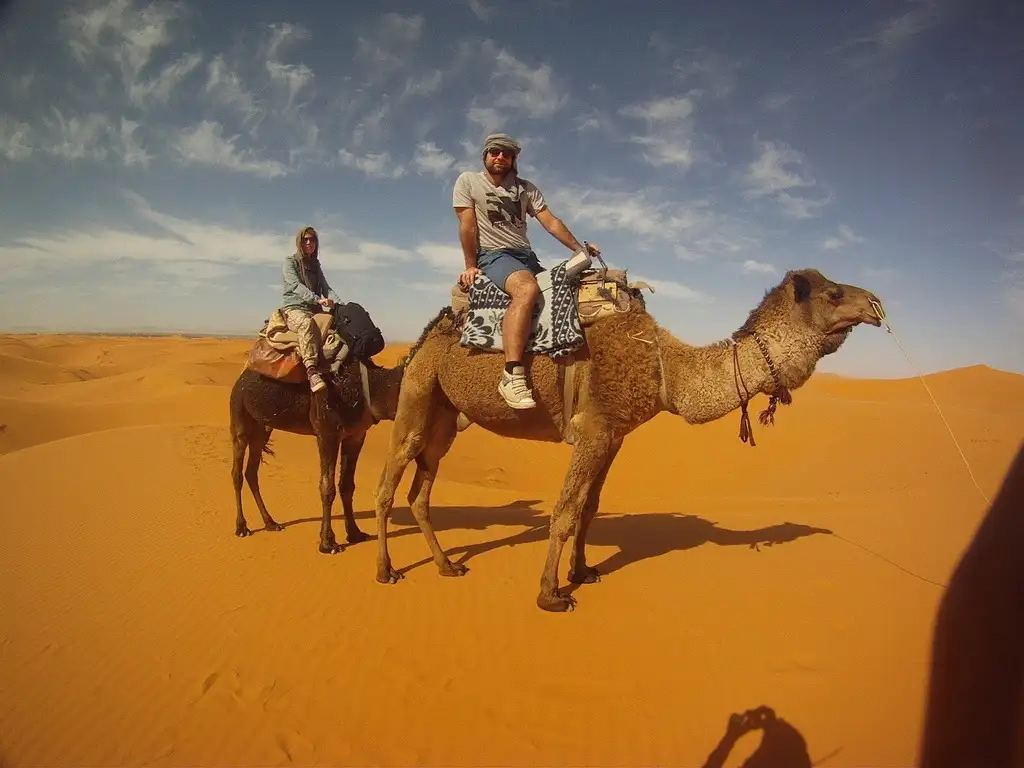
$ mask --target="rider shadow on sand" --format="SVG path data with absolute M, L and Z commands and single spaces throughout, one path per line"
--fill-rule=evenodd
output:
M 719 527 L 716 523 L 694 515 L 665 512 L 647 512 L 627 514 L 600 514 L 595 518 L 587 538 L 588 545 L 618 547 L 619 551 L 597 565 L 599 572 L 606 575 L 643 560 L 712 543 L 721 546 L 746 546 L 752 549 L 784 543 L 815 534 L 831 534 L 830 530 L 789 522 L 748 530 L 735 530 Z M 524 526 L 525 530 L 495 540 L 453 547 L 446 550 L 453 561 L 463 565 L 475 557 L 505 546 L 544 542 L 548 540 L 549 513 L 534 508 L 539 501 L 518 501 L 501 507 L 435 507 L 432 511 L 436 531 L 454 529 L 483 530 L 491 526 Z M 409 510 L 395 508 L 394 518 L 397 522 L 411 526 L 392 535 L 406 535 L 419 532 Z M 403 574 L 434 561 L 429 556 L 402 569 Z

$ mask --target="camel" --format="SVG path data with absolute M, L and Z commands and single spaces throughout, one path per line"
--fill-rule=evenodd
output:
M 533 356 L 528 368 L 537 408 L 515 411 L 505 405 L 496 389 L 504 356 L 461 346 L 458 314 L 446 306 L 424 331 L 419 349 L 409 356 L 397 406 L 388 456 L 377 487 L 376 512 L 378 531 L 377 582 L 394 585 L 402 576 L 392 566 L 387 544 L 390 510 L 405 467 L 415 458 L 416 470 L 407 499 L 442 576 L 462 576 L 467 568 L 451 562 L 439 544 L 430 521 L 429 495 L 441 460 L 466 421 L 503 436 L 529 440 L 571 443 L 573 450 L 562 491 L 550 516 L 548 554 L 542 570 L 537 606 L 555 613 L 574 609 L 575 597 L 558 592 L 558 567 L 567 537 L 576 535 L 569 566 L 569 581 L 577 585 L 601 580 L 597 569 L 587 565 L 585 551 L 586 534 L 596 513 L 603 484 L 626 435 L 664 410 L 679 415 L 691 424 L 707 423 L 741 408 L 740 438 L 754 444 L 746 406 L 758 392 L 770 396 L 769 406 L 761 415 L 762 424 L 772 423 L 777 402 L 790 403 L 790 391 L 806 383 L 821 358 L 838 350 L 854 326 L 865 323 L 878 327 L 884 316 L 879 299 L 862 288 L 832 282 L 815 269 L 789 271 L 778 285 L 769 291 L 731 338 L 697 348 L 676 339 L 647 313 L 638 289 L 631 289 L 627 310 L 598 320 L 585 329 L 586 342 L 569 363 L 544 356 Z M 562 387 L 571 368 L 570 387 Z
M 245 367 L 236 381 L 230 394 L 230 429 L 233 447 L 232 477 L 236 503 L 236 536 L 245 537 L 251 535 L 242 510 L 243 461 L 248 448 L 244 477 L 255 500 L 267 531 L 281 531 L 285 527 L 272 518 L 260 494 L 258 474 L 264 453 L 273 455 L 268 442 L 274 429 L 300 434 L 316 436 L 319 450 L 322 511 L 319 552 L 333 555 L 341 550 L 331 525 L 331 510 L 335 496 L 335 466 L 341 453 L 341 468 L 337 491 L 341 496 L 348 543 L 359 543 L 369 537 L 356 526 L 352 502 L 355 489 L 355 469 L 367 430 L 380 420 L 392 420 L 396 412 L 399 391 L 404 372 L 403 362 L 391 369 L 348 359 L 335 374 L 326 375 L 327 389 L 313 395 L 307 382 L 295 383 L 274 379 Z M 360 365 L 365 365 L 366 382 L 364 387 Z

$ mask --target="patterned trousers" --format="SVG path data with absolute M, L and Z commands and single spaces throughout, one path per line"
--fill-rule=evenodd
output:
M 299 355 L 307 369 L 317 367 L 319 355 L 318 342 L 318 331 L 312 320 L 312 311 L 295 307 L 283 308 L 283 313 L 288 329 L 296 334 Z

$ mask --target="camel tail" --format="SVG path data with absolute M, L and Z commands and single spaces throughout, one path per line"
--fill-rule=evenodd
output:
M 268 437 L 262 447 L 261 459 L 261 463 L 265 463 L 265 456 L 277 457 L 270 445 L 270 438 Z

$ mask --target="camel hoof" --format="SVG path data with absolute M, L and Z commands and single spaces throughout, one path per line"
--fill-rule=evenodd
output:
M 392 568 L 388 568 L 382 572 L 378 572 L 376 579 L 379 583 L 386 584 L 395 584 L 404 577 Z
M 246 526 L 240 527 L 242 528 L 236 528 L 235 536 L 241 538 L 247 537 L 252 535 L 252 531 Z
M 448 562 L 445 566 L 439 568 L 440 575 L 446 577 L 459 577 L 463 576 L 467 573 L 468 569 L 465 565 Z
M 569 574 L 569 582 L 576 584 L 588 584 L 599 583 L 601 580 L 600 574 L 596 567 L 589 566 L 585 566 L 576 570 Z
M 541 594 L 537 599 L 537 603 L 538 607 L 544 610 L 552 612 L 570 612 L 574 610 L 576 602 L 572 596 L 568 595 L 561 595 L 556 593 L 555 595 L 547 595 Z
M 275 521 L 271 521 L 265 525 L 265 530 L 268 531 L 276 532 L 285 530 L 285 526 Z
M 357 544 L 368 540 L 370 536 L 360 530 L 355 531 L 347 534 L 347 542 L 351 544 Z
M 335 554 L 340 553 L 344 548 L 335 541 L 329 541 L 327 542 L 321 542 L 318 549 L 320 553 L 327 554 Z

